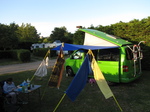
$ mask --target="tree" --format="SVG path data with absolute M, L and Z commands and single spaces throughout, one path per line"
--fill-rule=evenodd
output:
M 111 26 L 112 30 L 112 34 L 119 37 L 126 39 L 129 39 L 128 33 L 127 33 L 129 28 L 128 24 L 121 21 L 119 23 L 113 24 Z
M 150 46 L 150 17 L 146 18 L 145 18 L 140 21 L 142 25 L 139 37 L 140 40 L 145 40 L 146 41 L 146 45 L 149 46 Z
M 73 36 L 73 44 L 83 45 L 84 41 L 84 37 L 85 33 L 83 31 L 79 31 L 79 30 L 75 32 Z
M 18 32 L 17 30 L 19 41 L 22 42 L 38 42 L 39 36 L 39 34 L 37 34 L 37 31 L 35 27 L 34 26 L 30 26 L 32 25 L 27 23 L 26 26 L 23 22 L 22 24 L 19 28 L 18 26 Z
M 55 27 L 53 32 L 52 30 L 52 33 L 48 39 L 49 41 L 54 42 L 56 40 L 60 40 L 62 42 L 68 43 L 72 43 L 73 39 L 71 38 L 73 38 L 73 34 L 69 33 L 66 28 L 67 27 L 59 27 L 61 28 L 56 27 L 56 29 Z
M 0 24 L 0 48 L 4 50 L 8 49 L 12 49 L 16 47 L 17 47 L 18 43 L 18 39 L 16 33 L 18 27 L 19 26 L 14 23 L 12 23 L 9 25 Z
M 16 33 L 18 29 L 19 26 L 17 24 L 13 23 L 12 22 L 9 26 L 9 31 L 10 33 L 9 37 L 10 35 L 12 42 L 13 40 L 13 45 L 10 47 L 16 48 L 19 42 L 19 40 L 17 36 L 17 33 Z M 12 43 L 11 42 L 11 44 L 12 44 Z

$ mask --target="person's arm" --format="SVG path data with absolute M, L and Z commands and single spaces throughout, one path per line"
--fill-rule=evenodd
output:
M 5 82 L 3 87 L 4 93 L 7 93 L 5 94 L 12 92 L 13 88 L 15 88 L 14 84 L 13 84 L 10 86 L 11 85 L 7 86 L 9 85 Z
M 9 93 L 9 91 L 7 89 L 8 87 L 5 81 L 4 84 L 3 89 L 4 93 Z

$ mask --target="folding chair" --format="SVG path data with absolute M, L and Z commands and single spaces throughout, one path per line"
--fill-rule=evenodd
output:
M 4 99 L 2 89 L 0 85 L 0 112 L 5 112 L 4 105 Z
M 8 108 L 10 108 L 10 107 L 14 109 L 14 112 L 19 112 L 22 106 L 22 103 L 20 103 L 17 105 L 12 105 L 11 102 L 11 96 L 8 95 L 4 93 L 3 88 L 3 87 L 5 80 L 4 80 L 0 82 L 1 96 L 1 100 L 2 100 L 1 104 L 3 108 L 1 109 L 4 109 L 4 112 L 7 111 Z M 18 96 L 17 94 L 17 103 L 19 102 L 23 102 L 22 101 Z M 13 108 L 14 107 L 16 108 Z M 1 112 L 1 111 L 0 110 L 0 112 Z M 7 109 L 6 109 L 6 108 L 7 108 Z
M 3 90 L 3 87 L 5 80 L 4 80 L 0 82 L 0 86 L 2 91 L 2 96 L 4 100 L 4 104 L 5 103 L 9 104 L 10 102 L 8 98 L 11 98 L 5 94 Z

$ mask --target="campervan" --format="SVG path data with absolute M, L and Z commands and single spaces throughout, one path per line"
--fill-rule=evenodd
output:
M 92 50 L 99 67 L 107 81 L 113 82 L 116 83 L 127 83 L 135 80 L 141 76 L 142 75 L 141 64 L 141 60 L 143 57 L 140 45 L 141 41 L 138 45 L 135 45 L 128 41 L 111 35 L 109 35 L 103 32 L 91 29 L 78 29 L 81 31 L 85 32 L 84 45 L 93 46 L 98 46 L 107 47 L 104 49 L 100 49 Z M 65 67 L 67 75 L 75 75 L 82 64 L 83 61 L 88 50 L 89 49 L 81 49 L 83 48 L 76 50 L 71 54 L 69 58 L 66 59 L 65 63 Z

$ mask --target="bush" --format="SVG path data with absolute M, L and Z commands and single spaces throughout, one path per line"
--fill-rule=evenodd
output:
M 150 48 L 150 47 L 146 46 L 142 47 L 143 51 L 143 55 L 142 64 L 142 69 L 145 70 L 150 70 L 149 68 L 150 66 L 150 57 L 149 59 L 150 55 L 150 52 L 149 54 Z
M 12 57 L 11 55 L 11 51 L 0 51 L 0 59 L 8 59 Z
M 50 57 L 56 57 L 57 55 L 55 50 L 51 50 L 50 53 Z
M 30 59 L 30 51 L 29 50 L 21 49 L 19 50 L 12 50 L 4 51 L 0 51 L 0 59 L 13 59 L 18 60 L 22 62 L 26 62 L 30 61 L 31 57 Z
M 31 47 L 33 43 L 31 42 L 19 42 L 18 47 L 18 49 L 24 49 L 31 50 Z
M 30 52 L 29 50 L 18 50 L 17 55 L 18 60 L 22 62 L 29 62 L 30 60 L 30 55 L 31 57 Z
M 13 50 L 9 51 L 11 52 L 11 58 L 17 60 L 18 60 L 18 58 L 17 54 L 18 50 Z
M 31 58 L 30 55 L 31 57 L 30 51 L 25 49 L 20 49 L 18 50 L 13 50 L 11 51 L 11 55 L 13 59 L 18 60 L 21 62 L 29 62 Z
M 34 56 L 45 57 L 46 54 L 50 48 L 36 48 L 38 49 L 33 49 L 33 54 Z M 50 57 L 52 57 L 56 56 L 56 51 L 51 50 L 50 53 Z

